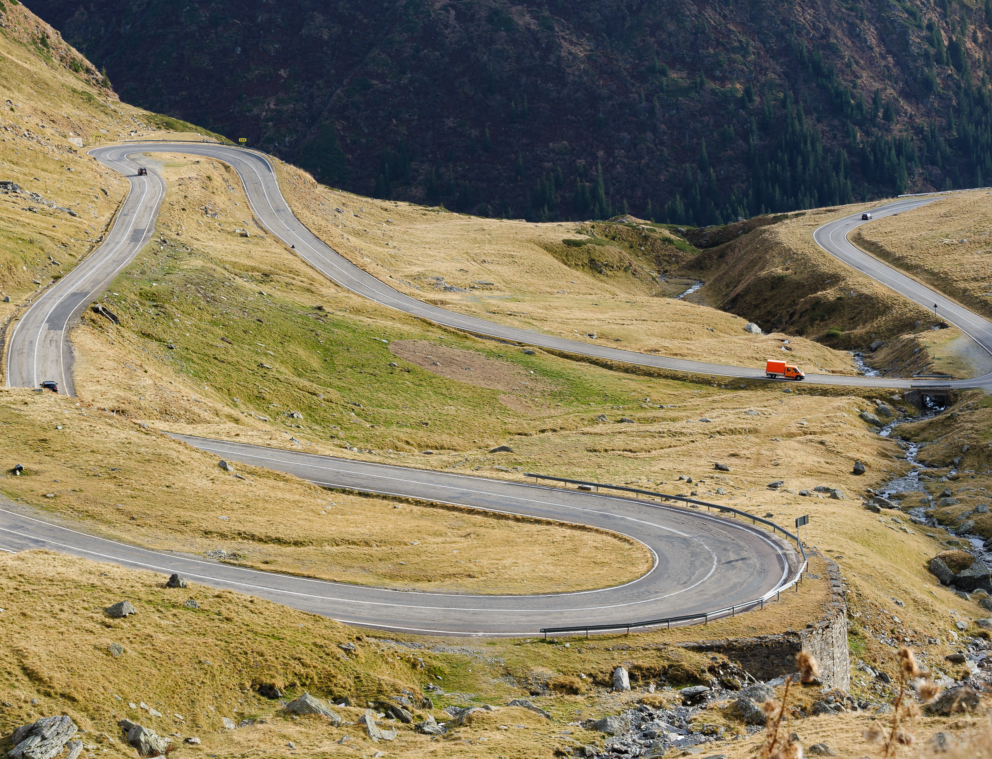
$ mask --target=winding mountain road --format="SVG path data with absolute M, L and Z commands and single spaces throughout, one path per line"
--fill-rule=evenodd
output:
M 318 456 L 207 439 L 176 436 L 179 440 L 226 459 L 287 472 L 324 486 L 414 498 L 597 527 L 623 534 L 646 545 L 655 558 L 651 571 L 624 586 L 595 591 L 537 596 L 477 596 L 378 589 L 261 572 L 190 557 L 152 552 L 82 533 L 0 506 L 0 549 L 47 548 L 130 567 L 180 573 L 205 584 L 238 590 L 363 626 L 423 633 L 505 635 L 530 635 L 544 626 L 614 624 L 700 613 L 770 597 L 794 580 L 802 561 L 791 546 L 761 529 L 742 522 L 642 500 Z M 98 161 L 130 178 L 130 190 L 104 243 L 65 277 L 41 294 L 13 328 L 8 345 L 6 380 L 10 387 L 38 387 L 43 380 L 57 379 L 62 393 L 73 395 L 68 331 L 77 317 L 150 240 L 165 191 L 164 181 L 153 172 L 136 176 L 141 153 L 190 153 L 227 162 L 237 171 L 258 221 L 311 265 L 339 285 L 373 301 L 441 325 L 476 334 L 568 353 L 693 374 L 764 380 L 764 371 L 646 355 L 507 327 L 426 304 L 401 293 L 357 267 L 319 240 L 295 217 L 281 193 L 273 167 L 262 154 L 211 143 L 152 143 L 116 145 L 90 151 Z M 816 239 L 828 252 L 928 308 L 937 303 L 943 319 L 960 327 L 992 353 L 992 324 L 856 249 L 845 237 L 861 220 L 849 217 L 816 230 Z M 924 386 L 920 381 L 809 374 L 806 382 L 865 387 L 907 388 Z M 901 201 L 877 210 L 878 217 L 909 210 L 934 201 L 926 198 Z M 992 385 L 992 374 L 943 384 L 959 388 Z

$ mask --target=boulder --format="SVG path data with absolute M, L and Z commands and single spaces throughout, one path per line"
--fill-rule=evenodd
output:
M 357 720 L 360 724 L 364 725 L 368 734 L 370 739 L 374 742 L 379 742 L 380 740 L 393 741 L 396 737 L 398 732 L 391 730 L 385 730 L 381 729 L 376 725 L 374 712 L 368 710 Z
M 880 427 L 884 426 L 884 423 L 874 414 L 867 411 L 863 411 L 859 415 L 861 419 L 867 423 Z
M 630 691 L 629 674 L 628 672 L 623 666 L 616 668 L 613 673 L 613 689 L 616 691 Z
M 861 475 L 865 474 L 866 470 L 866 465 L 860 461 L 856 461 L 853 468 L 853 475 Z
M 220 460 L 218 464 L 219 468 L 220 468 L 224 471 L 229 472 L 233 472 L 234 470 L 233 466 L 225 460 Z
M 224 728 L 228 730 L 233 730 L 237 729 L 238 725 L 233 719 L 226 717 L 222 717 L 222 723 Z
M 12 759 L 52 759 L 62 753 L 66 745 L 79 730 L 70 717 L 62 715 L 42 718 L 34 722 L 15 729 L 11 737 L 12 747 L 6 755 Z
M 754 323 L 749 323 L 744 327 L 744 331 L 750 334 L 754 334 L 758 335 L 762 334 L 762 331 L 758 325 Z
M 333 711 L 322 701 L 312 696 L 308 692 L 304 692 L 304 694 L 284 706 L 285 711 L 291 714 L 301 715 L 316 715 L 324 717 L 330 720 L 335 727 L 341 724 L 341 717 Z
M 623 733 L 627 727 L 627 722 L 622 716 L 616 715 L 611 715 L 603 718 L 592 723 L 590 728 L 608 735 L 617 735 Z
M 978 590 L 984 590 L 992 594 L 992 577 L 988 568 L 982 561 L 975 561 L 971 566 L 963 570 L 955 575 L 952 581 L 954 586 L 966 592 L 974 592 Z
M 438 724 L 433 716 L 428 716 L 424 722 L 418 723 L 415 727 L 416 731 L 423 734 L 439 736 L 443 735 L 445 733 L 445 729 Z
M 387 716 L 394 718 L 405 724 L 412 724 L 413 720 L 413 715 L 401 706 L 394 704 L 385 704 L 383 709 Z
M 128 744 L 135 748 L 141 757 L 156 757 L 166 755 L 170 746 L 169 740 L 160 736 L 152 730 L 143 726 L 131 723 L 126 735 Z
M 770 685 L 763 683 L 755 683 L 739 691 L 738 696 L 751 699 L 759 704 L 774 698 L 774 690 Z
M 767 487 L 771 489 L 779 489 L 784 487 L 785 483 L 782 479 L 768 484 Z
M 686 688 L 681 691 L 681 695 L 683 704 L 689 706 L 697 705 L 704 702 L 711 691 L 710 687 L 699 685 L 701 686 L 691 686 Z
M 125 600 L 117 603 L 105 609 L 106 614 L 113 618 L 125 618 L 131 615 L 137 614 L 137 610 L 135 608 L 130 602 Z
M 509 453 L 513 453 L 513 449 L 507 445 L 501 445 L 490 449 L 489 453 L 499 453 L 504 452 Z
M 972 712 L 978 708 L 980 700 L 979 695 L 975 690 L 968 686 L 958 686 L 947 690 L 931 705 L 927 709 L 930 713 L 943 716 L 949 716 L 956 713 Z
M 894 416 L 894 412 L 891 407 L 884 403 L 879 403 L 876 407 L 876 413 L 881 416 L 888 418 Z
M 283 697 L 283 692 L 274 683 L 265 682 L 257 685 L 256 690 L 259 695 L 269 700 L 277 700 Z
M 992 630 L 992 618 L 983 618 L 974 620 L 975 625 L 983 629 L 988 630 Z M 982 600 L 988 600 L 987 598 Z
M 966 520 L 957 526 L 953 532 L 957 535 L 966 535 L 974 532 L 975 524 L 974 520 Z
M 960 501 L 957 499 L 949 496 L 939 498 L 937 502 L 937 506 L 941 508 L 955 506 L 960 505 Z
M 871 499 L 870 503 L 881 509 L 887 509 L 898 510 L 899 506 L 897 504 L 890 500 L 881 496 L 876 496 Z
M 837 500 L 846 500 L 846 496 L 843 490 L 839 488 L 835 488 L 830 490 L 830 498 Z
M 187 587 L 187 582 L 181 575 L 173 573 L 169 578 L 166 584 L 166 588 L 178 588 L 183 589 Z
M 944 585 L 950 585 L 955 576 L 953 572 L 947 566 L 939 557 L 935 557 L 930 561 L 929 570 Z
M 721 463 L 715 463 L 713 468 L 717 471 L 726 472 L 730 472 L 730 468 L 726 465 Z
M 125 651 L 124 647 L 119 644 L 115 642 L 108 645 L 108 650 L 113 656 L 118 657 L 124 655 Z
M 735 704 L 739 715 L 746 724 L 753 725 L 765 725 L 767 718 L 757 702 L 749 698 L 741 697 L 736 700 Z
M 67 753 L 65 757 L 61 757 L 60 759 L 77 759 L 82 753 L 84 745 L 81 741 L 73 740 L 66 745 Z
M 831 757 L 836 756 L 835 752 L 830 749 L 825 743 L 818 743 L 810 746 L 807 753 L 811 756 L 824 756 Z
M 869 349 L 871 352 L 875 352 L 879 349 L 884 346 L 884 342 L 880 340 L 876 340 L 869 345 Z

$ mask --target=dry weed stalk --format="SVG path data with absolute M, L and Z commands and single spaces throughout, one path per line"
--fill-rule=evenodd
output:
M 894 703 L 892 724 L 887 737 L 882 727 L 873 727 L 863 733 L 865 740 L 872 743 L 882 743 L 881 756 L 885 759 L 894 759 L 900 746 L 912 746 L 915 741 L 915 735 L 907 729 L 906 724 L 920 715 L 920 709 L 916 702 L 908 700 L 910 688 L 914 689 L 921 701 L 926 702 L 932 701 L 940 692 L 940 688 L 932 681 L 921 677 L 921 671 L 912 650 L 904 646 L 898 650 L 899 676 L 899 691 Z
M 803 759 L 804 753 L 801 745 L 792 741 L 788 708 L 788 700 L 793 679 L 790 675 L 786 680 L 781 702 L 770 699 L 760 706 L 768 720 L 766 727 L 766 739 L 759 750 L 757 759 Z M 797 656 L 797 662 L 800 672 L 800 683 L 814 683 L 819 673 L 819 665 L 815 657 L 806 652 L 800 652 Z M 785 719 L 785 730 L 782 736 L 782 723 Z

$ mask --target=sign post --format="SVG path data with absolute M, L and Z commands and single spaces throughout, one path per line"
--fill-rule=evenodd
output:
M 795 521 L 797 533 L 797 538 L 799 534 L 799 528 L 806 525 L 806 539 L 808 545 L 808 534 L 809 514 L 797 518 Z
M 247 142 L 247 138 L 246 138 L 243 137 L 238 140 L 241 145 L 243 145 Z

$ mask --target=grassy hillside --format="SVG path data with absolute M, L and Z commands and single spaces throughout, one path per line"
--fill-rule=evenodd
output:
M 762 212 L 812 208 L 925 188 L 981 186 L 991 174 L 989 51 L 991 9 L 978 0 L 906 1 L 886 4 L 777 0 L 758 5 L 720 0 L 568 3 L 557 0 L 412 0 L 376 4 L 347 0 L 330 8 L 314 0 L 255 5 L 197 0 L 178 15 L 167 0 L 122 5 L 106 0 L 78 3 L 32 0 L 30 5 L 108 71 L 126 99 L 149 108 L 182 116 L 301 164 L 325 182 L 363 194 L 419 201 L 488 216 L 581 220 L 624 213 L 688 224 L 723 223 Z

